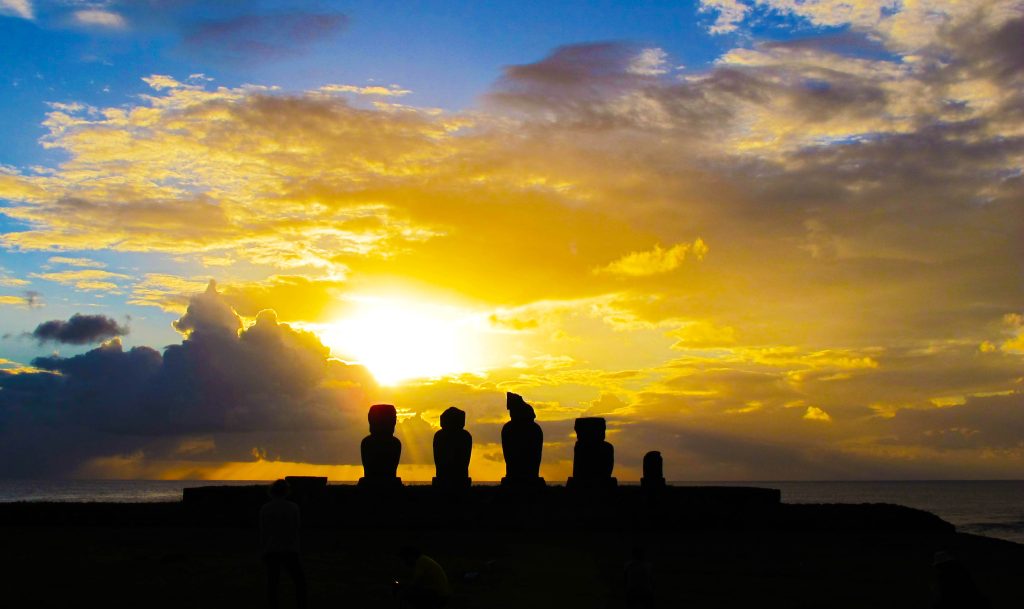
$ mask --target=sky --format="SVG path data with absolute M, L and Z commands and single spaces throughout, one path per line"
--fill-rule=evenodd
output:
M 371 403 L 396 404 L 404 480 L 431 479 L 431 438 L 446 407 L 462 408 L 475 443 L 470 472 L 475 480 L 497 480 L 504 472 L 500 443 L 507 391 L 532 403 L 545 433 L 543 476 L 559 482 L 571 473 L 575 417 L 606 417 L 620 481 L 638 480 L 644 452 L 659 450 L 669 480 L 1020 479 L 1024 458 L 1024 13 L 1023 1 L 699 0 L 692 2 L 321 2 L 0 0 L 0 477 L 258 479 L 301 473 L 351 481 L 361 474 L 358 451 Z

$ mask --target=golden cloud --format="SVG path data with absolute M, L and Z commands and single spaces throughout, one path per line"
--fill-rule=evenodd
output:
M 72 270 L 30 274 L 31 277 L 66 285 L 72 285 L 81 290 L 113 290 L 118 288 L 118 284 L 107 280 L 114 279 L 130 279 L 130 275 L 97 269 L 82 269 L 80 270 Z
M 594 273 L 602 273 L 630 277 L 638 277 L 666 273 L 676 269 L 683 263 L 689 253 L 698 260 L 702 260 L 708 251 L 707 245 L 699 238 L 692 243 L 680 243 L 666 249 L 657 244 L 652 250 L 636 252 L 632 252 L 610 263 L 606 266 L 594 269 Z

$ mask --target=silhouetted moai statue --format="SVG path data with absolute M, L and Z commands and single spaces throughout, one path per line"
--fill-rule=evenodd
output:
M 647 489 L 656 489 L 665 488 L 666 482 L 663 473 L 663 460 L 660 452 L 656 451 L 650 451 L 644 455 L 643 462 L 643 476 L 641 479 L 641 487 Z
M 433 479 L 433 485 L 449 488 L 467 488 L 472 484 L 468 472 L 472 449 L 472 435 L 464 429 L 466 413 L 458 408 L 450 407 L 441 414 L 440 419 L 441 429 L 434 434 L 433 449 L 436 475 Z
M 604 418 L 596 417 L 576 418 L 574 427 L 577 437 L 574 449 L 573 474 L 566 483 L 568 487 L 604 488 L 616 486 L 617 482 L 612 476 L 614 465 L 614 447 L 605 440 L 606 423 Z
M 387 404 L 378 404 L 371 407 L 368 414 L 370 434 L 361 441 L 361 458 L 364 470 L 364 477 L 359 480 L 359 485 L 370 486 L 394 486 L 401 485 L 401 479 L 396 476 L 401 453 L 401 442 L 393 435 L 397 422 L 397 414 L 394 406 Z
M 543 431 L 535 421 L 535 411 L 520 395 L 509 392 L 506 395 L 510 420 L 503 426 L 501 434 L 503 454 L 506 465 L 506 475 L 502 481 L 502 485 L 533 486 L 544 486 L 544 480 L 539 475 L 543 445 Z

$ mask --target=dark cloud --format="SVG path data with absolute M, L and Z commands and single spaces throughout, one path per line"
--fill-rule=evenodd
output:
M 7 474 L 33 474 L 34 453 L 48 453 L 46 474 L 68 474 L 86 458 L 144 450 L 147 458 L 174 457 L 219 460 L 250 460 L 254 449 L 270 458 L 318 463 L 358 463 L 358 440 L 366 433 L 365 408 L 377 386 L 364 368 L 328 358 L 329 350 L 313 335 L 278 322 L 273 310 L 260 311 L 254 324 L 245 328 L 212 283 L 205 293 L 193 297 L 187 311 L 174 325 L 185 337 L 182 343 L 167 347 L 162 353 L 144 346 L 126 350 L 116 338 L 95 349 L 72 357 L 41 357 L 31 361 L 35 371 L 0 371 L 0 433 L 4 438 L 0 456 Z M 29 451 L 26 438 L 10 443 L 6 440 L 25 433 L 48 437 L 66 437 L 57 451 L 54 444 L 39 444 Z M 210 437 L 206 450 L 180 453 L 181 441 L 195 437 Z M 72 446 L 76 439 L 89 438 L 87 445 Z M 54 452 L 67 455 L 66 460 L 52 456 Z M 109 438 L 106 449 L 98 437 Z
M 891 53 L 878 38 L 861 31 L 848 30 L 846 31 L 774 41 L 769 41 L 759 44 L 760 48 L 771 49 L 795 49 L 827 52 L 861 57 L 876 58 L 890 57 Z
M 1003 395 L 967 397 L 963 404 L 939 408 L 902 410 L 895 414 L 891 427 L 896 433 L 896 442 L 909 445 L 923 445 L 942 450 L 971 449 L 1004 450 L 1021 448 L 1024 443 L 1024 394 L 1020 391 Z
M 856 480 L 917 479 L 935 477 L 931 464 L 895 459 L 843 450 L 843 446 L 826 443 L 812 443 L 769 436 L 762 433 L 745 433 L 705 429 L 674 424 L 658 425 L 647 423 L 629 432 L 644 439 L 651 448 L 662 451 L 666 462 L 666 472 L 677 480 Z M 616 452 L 620 459 L 638 462 L 642 455 L 634 446 L 643 446 L 637 442 Z
M 724 62 L 704 74 L 683 79 L 666 77 L 661 70 L 644 69 L 636 63 L 652 50 L 625 43 L 609 42 L 561 47 L 536 63 L 508 67 L 487 98 L 497 107 L 527 112 L 532 120 L 571 129 L 636 129 L 657 133 L 659 138 L 671 133 L 687 138 L 717 139 L 742 127 L 760 111 L 785 112 L 784 124 L 821 123 L 869 119 L 884 115 L 888 98 L 883 86 L 872 77 L 835 67 L 826 59 L 840 57 L 826 52 L 822 61 L 798 61 Z M 765 52 L 786 55 L 802 52 L 800 48 L 764 46 Z M 672 141 L 677 151 L 688 148 L 686 139 Z
M 31 336 L 41 343 L 50 341 L 68 344 L 80 345 L 93 343 L 128 334 L 130 328 L 120 325 L 115 319 L 102 315 L 85 315 L 76 313 L 67 320 L 52 320 L 41 323 L 32 331 Z
M 183 46 L 187 51 L 227 61 L 242 62 L 249 60 L 273 60 L 300 54 L 311 45 L 328 38 L 342 31 L 348 22 L 346 15 L 334 12 L 310 12 L 294 11 L 271 14 L 249 14 L 198 22 L 188 27 L 184 33 Z

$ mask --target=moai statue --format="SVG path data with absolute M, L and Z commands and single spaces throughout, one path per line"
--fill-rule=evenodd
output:
M 566 486 L 575 487 L 601 488 L 614 486 L 618 483 L 612 476 L 614 465 L 614 447 L 605 440 L 606 422 L 604 418 L 596 417 L 576 418 L 574 427 L 577 437 L 574 449 L 573 473 Z
M 471 483 L 468 471 L 472 450 L 472 436 L 465 428 L 466 412 L 451 406 L 440 415 L 441 429 L 434 434 L 433 449 L 436 475 L 433 479 L 434 486 L 442 486 L 448 488 L 468 488 Z
M 359 485 L 388 486 L 401 485 L 401 479 L 397 477 L 397 469 L 401 454 L 401 442 L 394 435 L 398 415 L 394 406 L 387 404 L 380 404 L 371 406 L 368 416 L 370 434 L 361 441 L 361 458 L 364 470 L 364 477 L 359 480 Z
M 641 487 L 647 489 L 659 489 L 666 486 L 666 482 L 663 474 L 663 460 L 660 452 L 656 451 L 651 451 L 646 453 L 643 459 L 643 476 L 641 480 Z
M 534 409 L 519 395 L 509 392 L 507 396 L 507 408 L 511 419 L 503 426 L 501 434 L 503 454 L 506 465 L 506 475 L 502 481 L 502 485 L 544 485 L 544 480 L 539 475 L 543 445 L 543 431 L 535 421 Z

